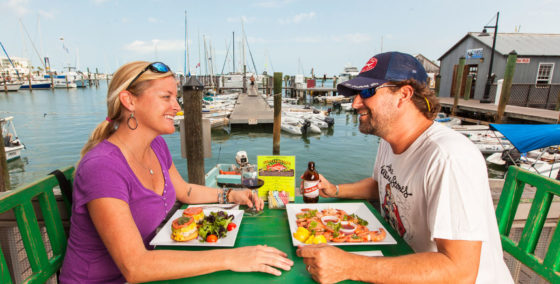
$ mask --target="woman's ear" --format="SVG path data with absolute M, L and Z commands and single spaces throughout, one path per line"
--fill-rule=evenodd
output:
M 126 108 L 128 111 L 133 112 L 135 107 L 135 97 L 133 94 L 126 90 L 124 90 L 119 93 L 119 99 L 124 108 Z

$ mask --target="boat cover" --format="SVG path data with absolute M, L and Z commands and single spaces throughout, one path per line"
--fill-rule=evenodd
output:
M 540 124 L 536 125 L 524 124 L 490 124 L 490 128 L 498 131 L 504 135 L 521 153 L 524 153 L 533 150 L 555 145 L 560 145 L 560 124 Z

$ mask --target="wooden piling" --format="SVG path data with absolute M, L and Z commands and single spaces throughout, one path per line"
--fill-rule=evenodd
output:
M 31 68 L 28 75 L 29 91 L 32 91 L 32 82 L 31 77 L 32 79 L 32 75 Z
M 558 111 L 560 110 L 560 91 L 559 91 L 557 96 L 557 100 L 555 110 Z M 560 118 L 559 119 L 560 121 Z
M 457 69 L 456 76 L 456 87 L 454 91 L 454 104 L 452 110 L 452 115 L 455 115 L 457 108 L 459 100 L 461 87 L 462 83 L 463 72 L 465 63 L 465 57 L 461 56 L 459 60 L 459 65 Z
M 496 123 L 502 123 L 503 115 L 504 115 L 506 106 L 509 100 L 513 78 L 515 71 L 516 62 L 517 58 L 517 54 L 515 50 L 512 50 L 508 55 L 504 76 L 504 80 L 502 86 L 498 108 Z
M 440 87 L 441 76 L 439 73 L 437 76 L 436 74 L 435 81 L 435 93 L 436 97 L 439 97 Z
M 0 163 L 1 167 L 0 180 L 0 192 L 2 192 L 6 191 L 10 189 L 10 185 L 9 172 L 7 166 L 7 161 L 6 154 L 4 146 L 4 141 L 1 141 L 0 150 Z M 0 121 L 0 129 L 2 129 L 2 127 L 3 121 Z
M 273 136 L 273 155 L 280 155 L 280 142 L 281 122 L 282 100 L 282 72 L 274 72 L 274 113 Z
M 184 141 L 186 141 L 186 150 L 188 174 L 188 182 L 191 183 L 201 185 L 205 185 L 204 159 L 204 155 L 202 131 L 202 98 L 204 87 L 194 76 L 190 76 L 182 87 L 184 96 L 183 95 L 184 109 L 185 110 L 184 115 Z
M 465 100 L 469 100 L 472 87 L 473 77 L 472 75 L 468 75 L 467 78 L 464 92 L 463 97 Z
M 7 85 L 6 76 L 3 76 L 4 90 L 7 95 L 8 92 Z

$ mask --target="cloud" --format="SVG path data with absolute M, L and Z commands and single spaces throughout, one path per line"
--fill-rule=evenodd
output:
M 55 17 L 56 12 L 40 10 L 38 12 L 40 16 L 44 17 L 42 18 L 50 19 L 54 19 Z
M 28 0 L 8 0 L 8 1 L 1 4 L 0 7 L 5 7 L 9 10 L 16 14 L 18 16 L 22 16 L 30 12 L 28 8 Z
M 96 4 L 101 4 L 110 0 L 94 0 L 92 1 Z
M 157 23 L 158 21 L 156 18 L 150 17 L 148 18 L 148 22 L 153 23 Z
M 323 37 L 319 36 L 308 36 L 304 37 L 297 37 L 292 40 L 293 42 L 300 43 L 320 43 L 325 41 L 325 39 Z
M 301 13 L 296 15 L 292 17 L 281 19 L 278 20 L 280 24 L 298 24 L 303 21 L 310 20 L 315 17 L 316 13 L 314 12 L 310 12 L 308 13 Z
M 294 0 L 282 0 L 280 1 L 270 0 L 268 1 L 262 1 L 255 4 L 255 6 L 257 6 L 265 8 L 275 8 L 284 6 L 290 3 L 294 2 Z
M 370 42 L 372 41 L 372 37 L 370 35 L 362 33 L 353 33 L 349 34 L 345 34 L 336 36 L 331 36 L 331 40 L 335 42 L 343 42 L 359 44 L 364 43 Z
M 244 23 L 251 23 L 256 21 L 256 18 L 254 17 L 250 17 L 242 16 L 240 17 L 229 17 L 225 20 L 229 23 L 240 23 L 242 19 Z
M 180 40 L 167 40 L 153 39 L 149 41 L 136 40 L 128 44 L 125 44 L 123 47 L 124 50 L 130 51 L 138 53 L 149 53 L 154 52 L 157 48 L 157 51 L 175 51 L 184 50 L 184 41 Z
M 129 19 L 125 17 L 123 17 L 122 19 L 121 17 L 121 22 L 124 23 L 128 23 L 129 21 Z

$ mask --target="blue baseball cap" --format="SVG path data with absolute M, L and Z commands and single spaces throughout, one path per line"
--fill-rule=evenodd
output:
M 384 52 L 376 55 L 369 59 L 358 75 L 352 79 L 341 83 L 336 86 L 339 93 L 344 96 L 352 96 L 362 90 L 373 88 L 390 81 L 395 81 L 395 82 L 413 79 L 421 83 L 426 83 L 428 76 L 422 64 L 414 57 L 408 54 L 397 52 Z

